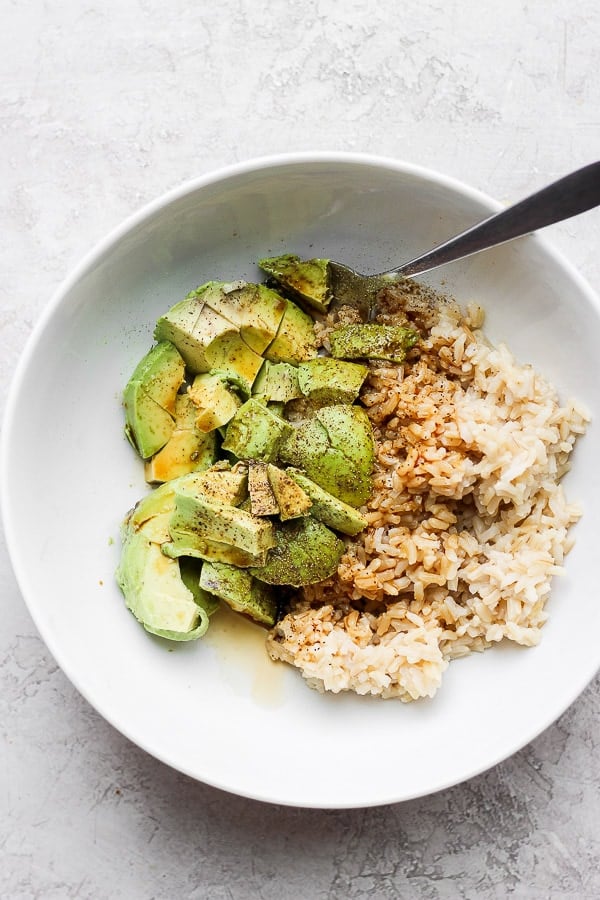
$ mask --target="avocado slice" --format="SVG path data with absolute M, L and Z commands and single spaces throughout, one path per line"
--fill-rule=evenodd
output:
M 175 401 L 185 373 L 184 361 L 174 345 L 167 341 L 163 341 L 151 349 L 137 365 L 125 388 L 123 397 L 126 423 L 125 430 L 127 438 L 143 459 L 150 457 L 167 443 L 175 427 Z
M 299 424 L 280 448 L 279 455 L 281 460 L 301 469 L 322 488 L 349 505 L 359 507 L 365 503 L 371 492 L 371 473 L 374 461 L 374 445 L 371 425 L 366 413 L 360 406 L 336 405 L 316 409 L 313 418 Z
M 368 324 L 349 324 L 333 330 L 330 335 L 331 355 L 336 358 L 348 359 L 365 358 L 385 360 L 399 363 L 404 361 L 407 351 L 413 347 L 419 340 L 419 334 L 412 329 L 399 326 L 370 323 Z
M 211 282 L 204 286 L 203 299 L 207 306 L 237 327 L 243 340 L 256 353 L 260 355 L 275 338 L 285 309 L 285 301 L 279 294 L 263 285 L 238 281 L 233 283 Z
M 249 464 L 248 479 L 248 487 L 252 514 L 258 516 L 267 516 L 279 513 L 279 507 L 268 474 L 268 465 L 263 462 L 251 460 Z
M 311 515 L 329 527 L 348 535 L 354 536 L 366 528 L 368 524 L 367 519 L 359 513 L 356 509 L 340 500 L 311 480 L 298 470 L 291 467 L 287 469 L 287 475 L 305 492 L 312 502 L 312 506 L 310 510 Z
M 203 432 L 210 432 L 228 423 L 241 405 L 241 400 L 235 392 L 227 375 L 217 372 L 198 374 L 188 389 L 189 396 L 194 405 L 196 412 L 196 427 Z
M 274 544 L 273 528 L 270 521 L 203 494 L 195 487 L 179 480 L 174 491 L 175 507 L 169 523 L 169 529 L 172 541 L 170 545 L 163 545 L 163 551 L 170 556 L 190 555 L 211 560 L 230 562 L 232 557 L 250 558 L 255 562 L 264 562 L 268 551 Z M 235 548 L 231 552 L 225 548 Z
M 298 381 L 298 368 L 288 363 L 275 363 L 265 360 L 254 383 L 252 390 L 252 395 L 265 401 L 270 402 L 285 403 L 303 396 Z
M 174 508 L 174 482 L 162 485 L 138 502 L 125 519 L 122 528 L 123 544 L 116 577 L 128 607 L 149 632 L 174 640 L 193 640 L 203 635 L 208 627 L 208 618 L 215 608 L 214 602 L 199 585 L 200 570 L 198 564 L 190 560 L 180 561 L 168 558 L 162 554 L 162 545 L 169 539 L 168 522 Z
M 235 611 L 249 616 L 256 621 L 270 627 L 274 625 L 277 619 L 278 605 L 272 589 L 251 576 L 249 572 L 234 566 L 218 563 L 207 563 L 203 564 L 200 583 L 205 590 L 224 600 Z
M 312 505 L 311 500 L 304 490 L 282 470 L 272 464 L 268 464 L 267 472 L 270 485 L 278 506 L 280 519 L 284 521 L 302 516 L 308 513 Z
M 263 353 L 264 357 L 273 362 L 286 362 L 292 364 L 316 357 L 317 349 L 313 320 L 291 301 L 286 300 L 284 313 L 275 339 Z
M 242 405 L 228 425 L 225 439 L 222 445 L 222 449 L 230 452 L 240 459 L 252 459 L 270 462 L 276 459 L 280 445 L 292 432 L 292 426 L 276 415 L 258 400 L 251 398 Z
M 368 371 L 366 366 L 327 357 L 318 357 L 315 359 L 300 363 L 298 367 L 298 383 L 303 395 L 314 402 L 327 404 L 346 403 L 352 403 L 357 397 Z
M 275 525 L 276 546 L 269 552 L 266 562 L 263 566 L 250 568 L 250 573 L 260 580 L 270 584 L 284 584 L 298 587 L 319 582 L 331 576 L 336 570 L 344 549 L 344 543 L 328 527 L 310 516 Z
M 194 471 L 201 471 L 210 467 L 216 461 L 217 451 L 216 437 L 214 432 L 204 433 L 195 426 L 197 410 L 188 394 L 179 394 L 176 399 L 175 408 L 175 427 L 166 445 L 145 464 L 145 478 L 150 483 L 162 483 Z
M 143 529 L 149 538 L 156 543 L 163 543 L 169 541 L 168 521 L 174 509 L 174 481 L 161 485 L 142 498 L 126 516 L 123 527 L 128 527 L 135 531 Z
M 194 594 L 183 582 L 178 560 L 170 559 L 164 556 L 159 545 L 148 539 L 144 531 L 129 530 L 125 535 L 120 561 L 116 573 L 117 581 L 124 595 L 127 606 L 148 632 L 175 640 L 191 640 L 201 637 L 208 629 L 209 617 L 205 609 L 195 601 Z
M 328 259 L 314 258 L 303 260 L 298 256 L 293 254 L 285 254 L 280 256 L 259 260 L 258 265 L 274 279 L 294 299 L 306 303 L 321 312 L 326 312 L 332 298 L 329 282 Z

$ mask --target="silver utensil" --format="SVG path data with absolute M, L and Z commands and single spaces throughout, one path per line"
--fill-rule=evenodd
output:
M 426 272 L 448 263 L 509 241 L 547 226 L 579 214 L 600 205 L 600 160 L 573 172 L 506 209 L 487 218 L 430 250 L 395 268 L 383 273 L 364 275 L 338 262 L 329 261 L 330 283 L 334 299 L 333 306 L 350 305 L 358 308 L 366 321 L 375 317 L 376 309 L 376 297 L 381 288 L 403 278 Z

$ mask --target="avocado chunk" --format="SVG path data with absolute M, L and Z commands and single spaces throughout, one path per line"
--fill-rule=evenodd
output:
M 244 342 L 236 325 L 222 316 L 205 303 L 203 298 L 209 285 L 203 285 L 159 318 L 155 330 L 156 340 L 169 340 L 176 346 L 192 375 L 216 370 L 222 371 L 238 381 L 241 388 L 248 394 L 262 364 L 262 358 Z
M 216 460 L 217 450 L 215 432 L 205 433 L 196 427 L 196 408 L 187 394 L 179 394 L 176 399 L 175 408 L 175 427 L 166 445 L 145 464 L 145 478 L 150 483 L 161 483 L 181 476 L 191 472 L 199 471 L 209 468 Z
M 257 461 L 250 461 L 249 465 L 248 480 L 248 487 L 252 514 L 258 516 L 267 516 L 279 513 L 279 506 L 269 479 L 268 471 L 268 467 L 266 463 Z
M 170 556 L 190 555 L 214 561 L 231 562 L 232 558 L 264 562 L 267 552 L 274 544 L 273 529 L 270 521 L 199 492 L 197 488 L 180 479 L 175 488 L 175 508 L 169 523 L 169 529 L 172 541 L 170 545 L 163 545 L 163 551 Z M 247 565 L 247 562 L 235 564 Z
M 276 337 L 263 354 L 265 358 L 273 362 L 284 362 L 292 364 L 313 358 L 317 355 L 317 348 L 313 320 L 291 301 L 286 300 L 284 313 Z
M 260 580 L 270 584 L 284 584 L 298 587 L 319 582 L 331 576 L 336 570 L 344 549 L 344 543 L 328 527 L 309 516 L 276 525 L 275 530 L 276 546 L 269 552 L 266 563 L 260 567 L 250 569 L 251 573 Z
M 259 260 L 258 265 L 289 293 L 292 298 L 306 303 L 321 312 L 326 312 L 332 297 L 329 284 L 328 259 L 315 258 L 304 260 L 293 254 L 285 254 L 280 256 Z
M 205 354 L 210 370 L 227 376 L 245 397 L 250 396 L 254 381 L 263 364 L 263 359 L 249 347 L 242 338 L 240 333 L 229 333 L 213 341 L 207 349 Z
M 186 491 L 198 493 L 213 500 L 233 506 L 238 506 L 248 496 L 248 470 L 245 464 L 239 463 L 232 467 L 222 462 L 193 478 L 182 479 L 178 484 Z
M 366 413 L 360 406 L 336 405 L 316 409 L 314 417 L 297 426 L 280 449 L 279 455 L 281 460 L 301 469 L 322 488 L 349 505 L 357 507 L 365 503 L 371 492 L 371 473 L 374 461 L 374 445 L 371 425 Z
M 395 362 L 403 362 L 406 356 L 406 352 L 418 342 L 419 336 L 417 332 L 412 329 L 393 325 L 372 324 L 349 324 L 333 330 L 330 335 L 331 355 L 336 358 L 347 359 L 366 358 L 377 359 Z
M 348 535 L 354 536 L 367 527 L 367 519 L 359 513 L 356 509 L 340 500 L 309 479 L 298 470 L 293 468 L 287 468 L 287 475 L 297 483 L 303 490 L 313 503 L 310 511 L 311 515 L 329 527 Z
M 221 448 L 230 452 L 240 459 L 254 459 L 272 463 L 276 458 L 280 445 L 293 430 L 291 426 L 268 409 L 259 401 L 251 398 L 242 405 L 228 425 L 226 436 Z
M 301 363 L 298 367 L 298 382 L 303 395 L 313 402 L 326 404 L 351 403 L 357 398 L 360 390 L 368 371 L 366 366 L 327 357 L 318 357 L 315 359 Z
M 186 365 L 194 371 L 206 371 L 206 369 L 196 367 L 197 362 L 203 363 L 203 346 L 199 344 L 196 336 L 196 327 L 201 313 L 204 307 L 202 296 L 203 288 L 190 292 L 182 301 L 177 303 L 158 319 L 154 332 L 155 340 L 160 341 L 169 341 L 175 345 L 183 358 Z
M 150 350 L 137 366 L 125 388 L 123 397 L 126 421 L 125 434 L 132 445 L 144 459 L 152 456 L 167 443 L 175 427 L 174 415 L 176 398 L 184 377 L 185 372 L 183 359 L 173 344 L 163 341 Z
M 280 521 L 284 521 L 302 516 L 308 513 L 312 505 L 310 498 L 298 484 L 288 476 L 286 472 L 270 463 L 267 468 L 268 478 L 279 509 Z
M 233 283 L 211 282 L 204 286 L 203 298 L 206 305 L 237 327 L 243 340 L 257 354 L 262 354 L 275 337 L 285 310 L 285 301 L 279 294 L 263 285 L 238 281 Z
M 275 363 L 265 360 L 252 388 L 252 395 L 268 402 L 285 403 L 303 396 L 298 381 L 298 369 L 294 366 L 287 363 Z
M 234 566 L 218 563 L 207 563 L 203 564 L 200 583 L 205 590 L 224 600 L 235 611 L 249 616 L 256 621 L 270 627 L 275 624 L 278 612 L 278 605 L 272 589 L 251 576 L 249 572 Z
M 195 425 L 201 432 L 210 432 L 228 423 L 241 405 L 241 401 L 233 389 L 229 378 L 224 374 L 213 372 L 197 375 L 188 390 L 189 396 L 194 405 L 196 412 Z

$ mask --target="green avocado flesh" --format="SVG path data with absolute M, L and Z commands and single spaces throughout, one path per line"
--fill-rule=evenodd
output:
M 216 461 L 217 455 L 216 439 L 214 433 L 205 433 L 196 427 L 196 408 L 188 394 L 178 394 L 175 404 L 175 426 L 168 441 L 161 450 L 145 463 L 145 476 L 148 483 L 158 483 L 165 482 L 189 473 L 209 468 Z
M 295 254 L 285 254 L 277 257 L 266 258 L 259 261 L 258 265 L 278 283 L 292 298 L 302 301 L 321 312 L 326 312 L 332 298 L 329 286 L 328 259 L 315 258 L 307 260 L 302 260 Z
M 273 626 L 277 618 L 278 606 L 272 589 L 252 576 L 249 571 L 230 565 L 208 562 L 203 564 L 200 583 L 205 590 L 222 599 L 234 610 L 247 615 L 256 621 L 269 626 Z
M 291 468 L 287 470 L 289 479 L 293 479 L 311 501 L 310 514 L 326 525 L 342 533 L 353 536 L 357 534 L 367 526 L 367 519 L 359 513 L 356 509 L 340 500 L 309 479 L 298 470 Z
M 170 486 L 164 485 L 138 503 L 123 524 L 123 544 L 120 561 L 116 573 L 117 581 L 124 595 L 127 606 L 148 632 L 174 640 L 191 640 L 201 637 L 208 628 L 208 618 L 215 607 L 199 584 L 200 570 L 198 564 L 188 560 L 181 567 L 178 560 L 168 558 L 162 552 L 162 540 L 165 536 L 165 518 L 169 518 L 174 502 L 174 489 Z
M 333 330 L 330 335 L 331 355 L 336 358 L 347 359 L 368 358 L 395 362 L 399 363 L 404 361 L 407 351 L 413 347 L 418 342 L 419 336 L 417 332 L 412 329 L 399 326 L 391 326 L 375 324 L 349 324 Z
M 292 432 L 292 427 L 284 420 L 270 411 L 267 407 L 257 400 L 251 398 L 239 409 L 228 425 L 226 436 L 221 448 L 228 451 L 239 459 L 253 459 L 269 462 L 276 460 L 280 445 Z
M 357 398 L 368 371 L 366 366 L 326 357 L 320 357 L 298 364 L 298 383 L 303 395 L 312 401 L 323 404 L 352 403 Z
M 354 507 L 362 506 L 367 500 L 371 491 L 371 474 L 374 462 L 374 446 L 371 426 L 365 411 L 357 406 L 336 405 L 316 410 L 313 417 L 297 426 L 282 446 L 279 454 L 281 460 L 303 470 L 309 478 L 335 497 Z
M 173 344 L 165 341 L 156 345 L 138 364 L 124 390 L 123 399 L 125 411 L 125 432 L 129 440 L 143 459 L 149 458 L 167 443 L 175 427 L 175 405 L 178 391 L 183 381 L 185 369 L 183 359 Z
M 319 582 L 332 575 L 336 570 L 344 549 L 344 543 L 325 525 L 309 517 L 305 517 L 274 526 L 276 546 L 270 552 L 264 566 L 249 569 L 257 579 L 270 584 L 298 587 Z
M 369 524 L 359 510 L 370 496 L 374 454 L 373 428 L 359 398 L 369 366 L 352 360 L 396 359 L 417 341 L 416 332 L 394 326 L 339 326 L 331 334 L 332 355 L 320 355 L 314 311 L 325 312 L 331 300 L 327 259 L 305 260 L 288 253 L 259 263 L 270 276 L 269 286 L 242 281 L 207 281 L 158 318 L 154 334 L 157 343 L 136 367 L 124 390 L 125 433 L 144 463 L 145 478 L 154 488 L 127 514 L 122 527 L 122 548 L 116 576 L 127 606 L 147 631 L 169 640 L 188 641 L 202 637 L 209 625 L 209 618 L 223 602 L 262 625 L 273 627 L 289 590 L 324 581 L 336 572 L 345 546 L 343 536 L 355 536 Z

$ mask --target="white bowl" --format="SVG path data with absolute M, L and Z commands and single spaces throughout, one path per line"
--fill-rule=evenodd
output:
M 142 467 L 124 438 L 120 393 L 135 364 L 151 345 L 153 324 L 160 313 L 205 279 L 259 278 L 255 259 L 286 251 L 336 258 L 364 271 L 378 271 L 411 257 L 497 209 L 499 204 L 460 183 L 421 168 L 386 159 L 337 153 L 282 156 L 238 165 L 189 182 L 137 213 L 99 245 L 64 283 L 47 308 L 18 366 L 5 418 L 2 479 L 6 533 L 17 578 L 38 629 L 62 669 L 92 705 L 119 730 L 156 757 L 195 778 L 241 795 L 297 806 L 348 807 L 388 803 L 427 794 L 469 778 L 515 752 L 553 722 L 581 692 L 600 666 L 600 607 L 597 596 L 597 537 L 600 532 L 600 491 L 598 433 L 595 420 L 576 449 L 566 484 L 568 497 L 586 506 L 564 578 L 555 580 L 541 645 L 533 649 L 504 646 L 452 663 L 434 700 L 406 704 L 347 695 L 321 695 L 308 689 L 296 670 L 268 662 L 259 629 L 223 614 L 202 641 L 172 648 L 145 633 L 127 610 L 113 577 L 119 554 L 119 524 L 123 515 L 145 491 Z M 556 383 L 563 395 L 576 394 L 598 419 L 597 349 L 600 344 L 599 300 L 574 269 L 537 237 L 529 237 L 434 272 L 428 280 L 464 301 L 479 300 L 487 310 L 487 332 L 493 341 L 506 341 L 520 361 L 530 361 Z

